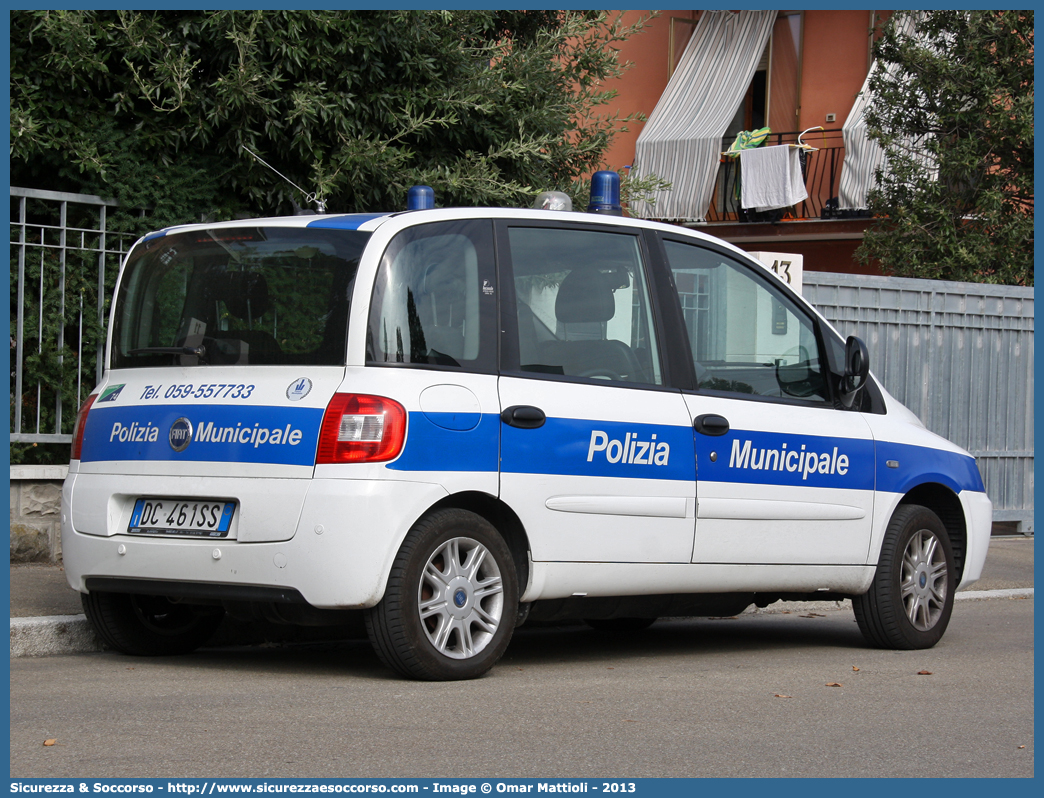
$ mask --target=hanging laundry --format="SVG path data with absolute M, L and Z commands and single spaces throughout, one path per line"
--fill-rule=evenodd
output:
M 807 198 L 800 161 L 799 148 L 785 145 L 741 150 L 740 163 L 742 184 L 741 201 L 742 207 L 761 211 L 791 206 Z
M 738 155 L 741 151 L 758 147 L 762 144 L 771 132 L 770 127 L 765 127 L 751 131 L 744 130 L 737 134 L 734 140 L 725 154 L 729 156 L 733 156 Z

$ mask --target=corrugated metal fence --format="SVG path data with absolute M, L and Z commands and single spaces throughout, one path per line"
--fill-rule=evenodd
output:
M 1027 535 L 1033 531 L 1033 418 L 1034 308 L 1032 288 L 805 271 L 803 277 L 803 295 L 825 315 L 843 335 L 857 334 L 868 344 L 873 372 L 891 394 L 913 411 L 929 429 L 968 449 L 976 458 L 994 508 L 994 522 L 1014 522 Z

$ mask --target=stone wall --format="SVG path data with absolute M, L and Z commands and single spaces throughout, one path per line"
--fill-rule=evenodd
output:
M 68 471 L 67 466 L 11 466 L 10 497 L 10 562 L 61 562 L 60 518 L 61 514 L 61 488 Z

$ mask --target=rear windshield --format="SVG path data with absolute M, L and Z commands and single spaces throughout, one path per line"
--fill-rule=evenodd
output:
M 350 300 L 360 255 L 370 234 L 356 231 L 269 227 L 216 228 L 157 237 L 135 247 L 128 260 L 116 304 L 112 366 L 118 368 L 175 365 L 344 365 Z

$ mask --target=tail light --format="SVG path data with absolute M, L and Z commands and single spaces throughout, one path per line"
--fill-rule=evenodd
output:
M 71 455 L 71 460 L 80 460 L 81 458 L 83 439 L 86 422 L 89 411 L 94 402 L 98 394 L 91 394 L 79 409 L 74 428 Z
M 317 464 L 376 462 L 391 460 L 400 454 L 405 439 L 407 414 L 403 406 L 391 399 L 375 396 L 337 393 L 333 396 L 326 409 L 321 427 L 316 459 Z

